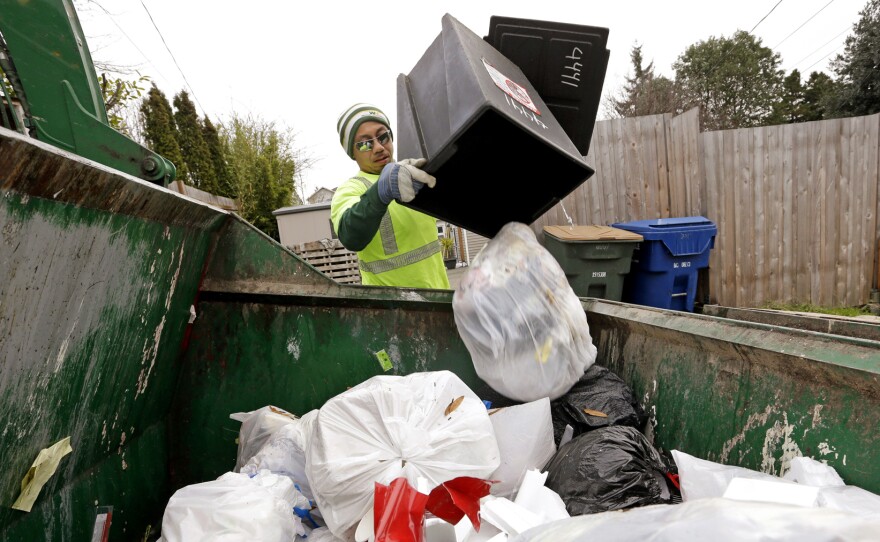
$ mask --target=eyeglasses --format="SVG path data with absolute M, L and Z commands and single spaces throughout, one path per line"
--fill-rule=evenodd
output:
M 378 143 L 384 146 L 388 144 L 392 139 L 392 135 L 390 131 L 387 131 L 374 138 L 355 142 L 355 148 L 361 152 L 368 152 L 372 150 L 374 146 L 374 141 L 378 141 Z

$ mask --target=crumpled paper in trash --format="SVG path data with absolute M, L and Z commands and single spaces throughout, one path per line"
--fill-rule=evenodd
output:
M 62 458 L 73 451 L 70 442 L 70 437 L 68 436 L 50 447 L 41 450 L 23 479 L 21 485 L 21 494 L 11 507 L 29 513 L 42 488 L 55 472 Z

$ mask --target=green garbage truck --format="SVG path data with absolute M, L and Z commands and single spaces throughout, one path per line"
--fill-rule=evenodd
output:
M 81 149 L 107 145 L 72 108 L 88 102 L 61 79 L 55 83 L 67 106 L 55 116 L 38 118 L 39 106 L 31 103 L 26 121 L 0 130 L 0 466 L 0 540 L 91 540 L 99 515 L 112 506 L 111 540 L 155 540 L 169 496 L 184 485 L 213 479 L 235 466 L 238 425 L 228 414 L 274 404 L 300 415 L 373 375 L 451 369 L 480 395 L 490 391 L 478 378 L 452 319 L 452 292 L 339 285 L 235 215 L 163 188 L 174 167 L 136 147 L 108 154 L 114 161 L 125 155 L 125 168 Z M 849 483 L 880 493 L 880 341 L 586 298 L 582 299 L 600 362 L 615 371 L 632 387 L 651 416 L 646 431 L 657 447 L 780 475 L 794 456 L 803 455 L 826 461 Z M 26 474 L 40 451 L 69 436 L 71 449 L 48 479 L 29 512 L 12 509 Z M 0 0 L 1 64 L 8 78 L 15 57 L 9 23 L 26 8 L 62 6 L 62 2 Z M 3 101 L 7 112 L 14 100 L 37 98 L 21 76 Z M 65 147 L 56 127 L 66 114 L 70 130 L 89 142 Z M 376 353 L 385 351 L 393 366 L 386 371 Z

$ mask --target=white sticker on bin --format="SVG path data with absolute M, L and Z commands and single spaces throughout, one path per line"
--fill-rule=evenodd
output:
M 499 88 L 515 100 L 538 115 L 542 115 L 525 88 L 513 81 L 487 62 L 485 59 L 481 59 L 484 65 L 491 78 Z

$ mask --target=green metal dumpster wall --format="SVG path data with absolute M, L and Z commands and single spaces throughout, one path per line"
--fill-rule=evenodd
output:
M 0 494 L 0 540 L 90 540 L 96 505 L 114 505 L 113 538 L 119 539 L 143 538 L 146 526 L 160 513 L 169 494 L 167 416 L 179 370 L 177 360 L 212 235 L 226 215 L 12 133 L 0 129 L 0 342 Z M 9 509 L 19 494 L 21 480 L 40 450 L 69 435 L 74 452 L 63 459 L 56 474 L 47 483 L 30 513 Z
M 630 384 L 651 415 L 650 432 L 660 448 L 681 450 L 699 457 L 779 475 L 784 474 L 792 457 L 803 455 L 825 461 L 839 472 L 846 482 L 880 494 L 880 354 L 880 342 L 864 340 L 610 302 L 586 301 L 585 306 L 600 358 Z

